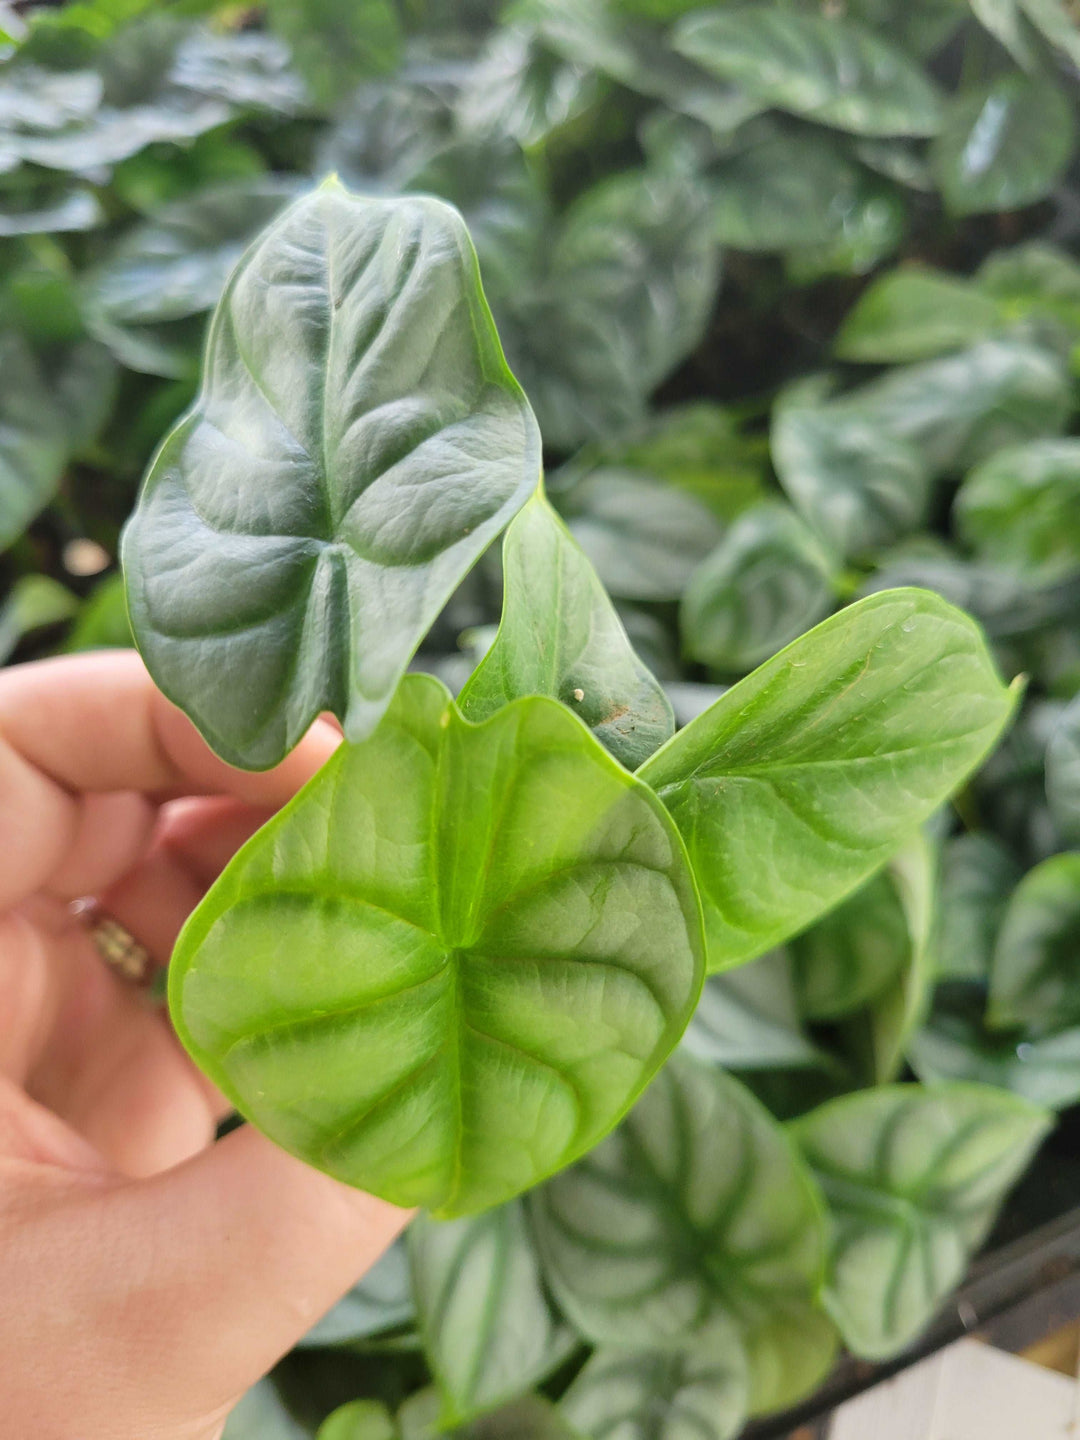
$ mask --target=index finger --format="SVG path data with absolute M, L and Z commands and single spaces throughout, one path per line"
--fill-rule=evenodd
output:
M 104 651 L 37 662 L 0 671 L 0 852 L 7 858 L 0 882 L 0 906 L 9 905 L 40 888 L 61 865 L 78 832 L 84 793 L 136 791 L 153 796 L 229 794 L 255 805 L 276 808 L 285 802 L 320 768 L 340 742 L 340 735 L 330 723 L 318 720 L 294 751 L 275 769 L 256 773 L 235 769 L 216 757 L 188 719 L 159 693 L 136 652 Z

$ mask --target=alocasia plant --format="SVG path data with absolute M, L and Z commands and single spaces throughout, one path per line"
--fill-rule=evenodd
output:
M 411 1297 L 403 1294 L 400 1251 L 347 1301 L 324 1333 L 366 1344 L 415 1323 L 436 1383 L 397 1413 L 372 1403 L 328 1419 L 326 1435 L 569 1434 L 575 1425 L 635 1424 L 641 1408 L 713 1405 L 716 1440 L 806 1392 L 830 1365 L 837 1337 L 819 1302 L 826 1248 L 825 1212 L 814 1180 L 769 1110 L 719 1065 L 754 1068 L 737 1044 L 742 1015 L 769 1035 L 777 1060 L 833 1086 L 852 1070 L 890 1078 L 925 998 L 934 861 L 917 830 L 984 757 L 1015 707 L 972 620 L 935 595 L 911 589 L 871 594 L 795 640 L 674 732 L 670 702 L 638 654 L 584 547 L 582 494 L 603 472 L 563 486 L 569 530 L 542 492 L 536 421 L 502 356 L 463 221 L 449 206 L 423 199 L 360 199 L 331 182 L 288 208 L 238 262 L 210 328 L 202 390 L 155 457 L 124 545 L 132 626 L 151 671 L 227 761 L 257 769 L 278 761 L 321 710 L 342 718 L 345 742 L 310 783 L 237 854 L 183 929 L 169 971 L 171 1017 L 194 1058 L 248 1119 L 307 1162 L 393 1201 L 430 1210 L 410 1237 Z M 506 525 L 502 626 L 456 700 L 436 677 L 402 673 L 462 578 Z M 733 469 L 737 501 L 697 470 L 689 435 L 675 461 L 692 475 L 681 499 L 730 545 L 762 515 L 777 515 L 832 597 L 827 545 L 779 505 L 743 511 L 758 482 Z M 564 1411 L 518 1397 L 575 1351 L 578 1339 L 648 1348 L 637 1392 L 619 1381 L 621 1359 L 601 1349 L 568 1391 Z M 669 1059 L 696 1011 L 706 970 L 725 971 L 760 955 L 757 989 L 716 980 L 683 1053 Z M 741 643 L 768 655 L 786 636 L 783 603 L 772 622 L 751 596 L 755 625 Z M 819 1049 L 803 1022 L 835 1021 L 842 1055 Z M 706 601 L 713 635 L 719 606 L 748 603 L 739 585 Z M 823 928 L 776 950 L 851 895 Z M 644 437 L 631 463 L 649 459 L 664 436 Z M 714 556 L 698 587 L 726 572 Z M 546 1181 L 527 1210 L 516 1197 Z

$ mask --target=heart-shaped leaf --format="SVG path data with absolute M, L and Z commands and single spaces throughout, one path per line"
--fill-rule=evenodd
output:
M 781 1128 L 741 1084 L 681 1054 L 668 1063 L 623 1126 L 579 1164 L 553 1180 L 534 1196 L 539 1238 L 558 1301 L 580 1331 L 597 1342 L 656 1349 L 695 1348 L 707 1359 L 711 1323 L 734 1323 L 750 1359 L 750 1409 L 779 1408 L 812 1388 L 832 1360 L 834 1342 L 830 1325 L 815 1317 L 814 1305 L 824 1254 L 824 1234 L 818 1197 Z
M 826 1303 L 848 1346 L 862 1357 L 879 1358 L 894 1354 L 915 1338 L 962 1275 L 969 1258 L 988 1233 L 1000 1203 L 1049 1129 L 1051 1119 L 1044 1110 L 990 1087 L 955 1085 L 926 1086 L 896 1085 L 863 1091 L 832 1101 L 792 1125 L 793 1134 L 826 1193 L 833 1224 Z
M 807 633 L 738 684 L 651 758 L 639 772 L 667 804 L 687 842 L 705 908 L 710 970 L 723 969 L 762 952 L 811 923 L 874 872 L 980 763 L 1010 717 L 1016 698 L 1002 685 L 980 632 L 968 617 L 927 591 L 885 591 L 847 608 Z
M 203 387 L 194 407 L 160 447 L 124 538 L 124 561 L 135 637 L 158 686 L 188 713 L 223 759 L 252 769 L 280 761 L 321 710 L 336 712 L 352 740 L 371 733 L 411 655 L 462 576 L 535 488 L 539 475 L 539 436 L 528 404 L 505 364 L 479 282 L 474 252 L 459 216 L 436 200 L 363 200 L 330 183 L 291 206 L 251 249 L 234 272 L 211 325 Z
M 940 125 L 939 97 L 925 73 L 900 50 L 862 26 L 845 20 L 748 5 L 730 12 L 710 11 L 688 17 L 677 25 L 672 43 L 679 52 L 741 88 L 764 104 L 862 135 L 933 135 Z
M 713 1330 L 707 1354 L 601 1348 L 587 1363 L 561 1401 L 561 1409 L 581 1434 L 607 1440 L 706 1440 L 731 1440 L 740 1433 L 746 1418 L 749 1397 L 745 1357 L 733 1326 L 726 1329 L 729 1340 L 725 1350 L 718 1330 Z
M 546 698 L 516 700 L 479 727 L 466 723 L 439 682 L 420 675 L 404 678 L 392 709 L 369 742 L 343 746 L 313 781 L 238 854 L 187 924 L 170 967 L 170 1006 L 179 1032 L 196 1059 L 249 1118 L 286 1149 L 347 1181 L 404 1206 L 422 1204 L 447 1218 L 496 1205 L 542 1179 L 596 1143 L 616 1122 L 678 1040 L 698 999 L 703 961 L 698 902 L 677 834 L 650 790 L 625 772 L 567 709 Z
M 1048 73 L 1029 77 L 1018 71 L 1010 71 L 982 86 L 960 92 L 947 107 L 944 125 L 933 146 L 931 156 L 936 178 L 949 209 L 957 215 L 1017 209 L 1047 197 L 1069 161 L 1075 140 L 1075 123 L 1071 101 Z
M 1080 867 L 1080 852 L 1067 852 L 1049 857 L 1027 873 L 1012 895 L 1002 921 L 993 956 L 990 980 L 989 1020 L 994 1026 L 1027 1025 L 1043 1033 L 1080 1023 Z
M 441 1423 L 449 1429 L 508 1402 L 538 1383 L 574 1349 L 578 1341 L 554 1313 L 543 1286 L 538 1262 L 520 1203 L 514 1201 L 479 1216 L 445 1222 L 419 1217 L 410 1228 L 408 1242 L 419 1319 L 426 1355 L 443 1397 Z
M 521 695 L 547 695 L 560 700 L 581 717 L 605 747 L 630 770 L 638 766 L 674 733 L 673 712 L 661 686 L 635 653 L 618 616 L 588 560 L 543 496 L 537 495 L 515 519 L 507 533 L 503 550 L 504 608 L 498 636 L 458 698 L 463 715 L 474 721 L 483 720 L 509 701 Z
M 680 611 L 680 630 L 686 655 L 723 672 L 739 674 L 772 655 L 834 607 L 830 560 L 816 538 L 793 511 L 783 503 L 767 502 L 744 513 L 736 520 L 716 548 L 690 577 Z

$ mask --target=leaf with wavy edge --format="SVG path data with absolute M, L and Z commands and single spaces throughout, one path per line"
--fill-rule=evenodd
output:
M 584 552 L 542 495 L 535 496 L 511 524 L 503 547 L 504 601 L 502 619 L 496 639 L 459 696 L 459 706 L 468 719 L 483 720 L 507 702 L 521 695 L 548 695 L 561 701 L 581 717 L 609 752 L 629 769 L 636 768 L 674 733 L 673 712 L 661 686 L 635 652 L 616 611 Z
M 575 1326 L 595 1342 L 656 1349 L 708 1348 L 711 1325 L 734 1322 L 749 1359 L 751 1412 L 783 1407 L 811 1389 L 831 1363 L 835 1345 L 832 1328 L 814 1305 L 824 1261 L 824 1226 L 816 1190 L 783 1131 L 764 1108 L 735 1080 L 680 1053 L 669 1062 L 622 1127 L 576 1166 L 557 1177 L 533 1196 L 537 1233 L 557 1300 Z
M 585 1152 L 617 1122 L 677 1042 L 699 997 L 703 960 L 699 905 L 679 836 L 653 793 L 619 766 L 566 708 L 543 697 L 517 700 L 477 727 L 464 720 L 439 681 L 410 674 L 376 734 L 363 745 L 343 745 L 316 777 L 233 860 L 186 925 L 170 966 L 170 1008 L 179 1034 L 196 1060 L 247 1117 L 285 1148 L 345 1181 L 404 1206 L 424 1205 L 445 1218 L 477 1211 L 511 1198 Z
M 1003 687 L 981 633 L 970 618 L 928 591 L 882 591 L 824 621 L 741 681 L 651 758 L 638 772 L 668 806 L 686 841 L 704 903 L 710 970 L 724 969 L 763 952 L 806 926 L 866 880 L 975 768 L 991 748 L 1013 711 L 1018 692 Z
M 1000 1203 L 1051 1126 L 1046 1111 L 991 1087 L 944 1083 L 937 1086 L 897 1085 L 864 1090 L 828 1103 L 791 1125 L 792 1133 L 824 1189 L 833 1221 L 826 1303 L 848 1346 L 862 1357 L 879 1358 L 892 1355 L 914 1339 L 964 1272 L 969 1258 L 988 1233 Z
M 528 403 L 506 366 L 482 291 L 472 244 L 457 212 L 431 199 L 362 200 L 330 182 L 289 208 L 251 247 L 231 278 L 211 326 L 201 395 L 158 451 L 123 542 L 132 628 L 157 685 L 190 715 L 212 746 L 231 763 L 258 770 L 279 762 L 322 710 L 336 713 L 353 741 L 371 734 L 412 654 L 458 582 L 538 485 L 540 436 Z

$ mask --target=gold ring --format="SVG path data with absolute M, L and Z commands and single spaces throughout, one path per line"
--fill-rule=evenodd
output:
M 77 901 L 72 909 L 87 931 L 97 951 L 110 970 L 121 980 L 133 986 L 144 987 L 152 982 L 155 967 L 149 951 L 118 921 L 94 901 Z

